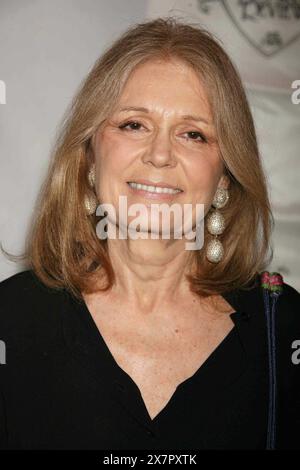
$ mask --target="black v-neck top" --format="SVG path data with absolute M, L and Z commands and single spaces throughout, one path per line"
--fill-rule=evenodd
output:
M 163 409 L 151 420 L 138 386 L 131 377 L 117 364 L 95 323 L 85 303 L 79 301 L 66 291 L 46 288 L 29 269 L 0 282 L 0 339 L 6 344 L 6 363 L 0 365 L 0 448 L 9 449 L 109 449 L 113 450 L 222 449 L 264 449 L 266 445 L 268 406 L 268 370 L 266 336 L 262 292 L 259 286 L 247 292 L 236 290 L 222 296 L 236 309 L 231 315 L 234 325 L 230 332 L 192 376 L 181 383 Z M 299 385 L 300 367 L 291 362 L 291 341 L 300 338 L 300 294 L 289 285 L 284 284 L 284 296 L 278 300 L 278 376 L 279 386 L 277 436 L 277 448 L 297 448 L 300 419 Z

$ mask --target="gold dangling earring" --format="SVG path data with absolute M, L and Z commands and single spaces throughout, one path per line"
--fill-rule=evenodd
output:
M 221 241 L 217 239 L 218 235 L 222 234 L 225 228 L 225 220 L 223 215 L 217 209 L 208 216 L 207 225 L 208 232 L 212 235 L 215 235 L 215 238 L 209 242 L 207 248 L 206 252 L 206 256 L 209 261 L 213 263 L 217 263 L 222 260 L 224 254 L 224 250 Z M 218 209 L 223 208 L 227 204 L 229 197 L 229 191 L 225 188 L 218 188 L 214 197 L 212 204 L 212 206 Z
M 90 194 L 86 194 L 84 198 L 84 202 L 87 215 L 92 215 L 95 211 L 97 207 L 97 199 L 94 193 L 95 192 L 90 192 Z M 95 184 L 95 165 L 93 164 L 90 169 L 88 173 L 88 179 L 90 188 L 93 189 Z

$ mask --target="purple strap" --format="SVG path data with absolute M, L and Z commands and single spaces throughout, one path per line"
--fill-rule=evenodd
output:
M 270 450 L 274 450 L 276 446 L 276 409 L 277 387 L 276 364 L 276 307 L 277 301 L 283 290 L 283 279 L 280 273 L 264 271 L 261 275 L 261 285 L 263 289 L 263 294 L 265 310 L 267 333 L 268 363 L 269 367 L 269 398 L 268 417 L 267 438 L 266 449 Z M 270 306 L 270 300 L 271 302 L 271 309 Z

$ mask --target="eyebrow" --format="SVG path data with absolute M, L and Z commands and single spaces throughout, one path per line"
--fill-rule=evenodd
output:
M 134 111 L 139 111 L 147 113 L 151 112 L 146 108 L 144 107 L 126 106 L 128 107 L 119 108 L 116 110 L 117 112 Z M 187 114 L 189 115 L 185 115 L 179 116 L 183 119 L 188 120 L 200 121 L 206 123 L 207 125 L 211 125 L 211 123 L 204 118 L 200 116 L 191 115 Z

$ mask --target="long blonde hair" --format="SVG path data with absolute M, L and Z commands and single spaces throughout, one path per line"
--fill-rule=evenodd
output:
M 108 290 L 114 283 L 114 274 L 108 254 L 106 242 L 97 237 L 95 228 L 97 220 L 95 216 L 87 216 L 84 204 L 84 197 L 90 190 L 87 177 L 91 158 L 91 139 L 100 125 L 104 122 L 117 101 L 130 74 L 137 65 L 153 58 L 181 60 L 193 68 L 205 86 L 211 107 L 221 156 L 224 162 L 226 172 L 230 179 L 230 203 L 222 209 L 226 222 L 226 228 L 221 238 L 225 253 L 222 261 L 217 264 L 210 263 L 205 256 L 205 246 L 211 236 L 205 229 L 204 248 L 196 253 L 196 272 L 189 276 L 191 290 L 204 297 L 225 292 L 236 287 L 245 288 L 269 263 L 273 255 L 270 240 L 273 221 L 264 172 L 261 163 L 253 120 L 243 86 L 238 72 L 216 38 L 207 30 L 172 17 L 164 17 L 134 25 L 125 32 L 101 55 L 84 81 L 69 108 L 53 151 L 48 174 L 40 193 L 35 212 L 35 219 L 26 242 L 26 248 L 23 258 L 43 283 L 52 288 L 65 288 L 80 298 L 82 291 L 92 291 L 93 282 L 100 279 L 105 280 L 97 289 Z

